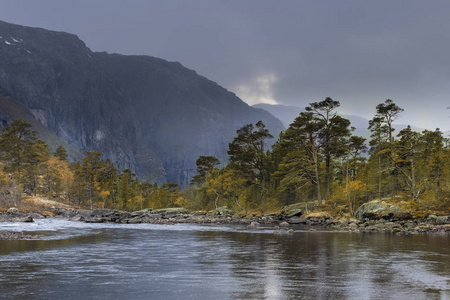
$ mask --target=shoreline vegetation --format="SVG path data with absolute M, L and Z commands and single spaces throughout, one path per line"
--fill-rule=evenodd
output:
M 349 120 L 338 115 L 336 110 L 341 104 L 327 97 L 324 101 L 311 103 L 278 138 L 269 151 L 267 141 L 274 138 L 262 122 L 245 125 L 236 131 L 236 136 L 229 146 L 227 164 L 212 156 L 200 156 L 196 162 L 197 170 L 189 185 L 182 190 L 175 182 L 160 184 L 141 181 L 130 169 L 120 170 L 100 152 L 88 151 L 82 161 L 70 162 L 66 149 L 60 146 L 52 151 L 27 122 L 16 120 L 3 128 L 0 137 L 0 220 L 29 217 L 25 213 L 35 213 L 30 218 L 53 217 L 57 216 L 79 221 L 94 222 L 172 224 L 177 223 L 227 223 L 246 224 L 256 228 L 260 225 L 324 227 L 330 229 L 357 232 L 379 231 L 396 233 L 449 232 L 450 198 L 450 141 L 440 130 L 416 132 L 409 126 L 395 135 L 393 123 L 403 111 L 390 99 L 376 106 L 376 114 L 368 125 L 371 135 L 370 142 L 362 137 L 352 135 L 353 130 Z
M 414 234 L 439 234 L 450 235 L 450 215 L 414 215 L 407 211 L 400 210 L 397 206 L 388 204 L 382 201 L 372 201 L 358 209 L 356 218 L 349 218 L 333 216 L 324 211 L 305 214 L 304 209 L 301 204 L 292 205 L 285 208 L 281 211 L 263 216 L 245 216 L 239 215 L 224 207 L 208 212 L 193 212 L 182 208 L 148 209 L 133 212 L 129 212 L 111 209 L 77 209 L 48 199 L 45 206 L 34 206 L 31 212 L 28 205 L 24 207 L 27 212 L 22 211 L 14 207 L 0 213 L 0 222 L 34 222 L 35 219 L 54 218 L 64 219 L 76 222 L 95 223 L 140 224 L 160 224 L 164 225 L 183 224 L 208 224 L 225 225 L 238 224 L 243 225 L 252 230 L 274 228 L 273 234 L 292 234 L 297 230 L 344 232 L 360 233 L 381 232 L 389 234 L 409 235 Z M 39 239 L 40 235 L 16 231 L 0 230 L 0 240 L 18 240 Z

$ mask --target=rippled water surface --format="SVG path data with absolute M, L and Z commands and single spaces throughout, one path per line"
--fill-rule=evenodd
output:
M 450 299 L 450 237 L 446 235 L 418 235 L 402 236 L 374 233 L 359 234 L 328 232 L 310 232 L 296 228 L 294 235 L 275 235 L 270 227 L 250 231 L 244 226 L 148 225 L 85 224 L 53 219 L 29 224 L 19 223 L 0 223 L 0 230 L 17 230 L 38 232 L 44 236 L 38 240 L 16 241 L 0 241 L 0 299 L 216 299 Z

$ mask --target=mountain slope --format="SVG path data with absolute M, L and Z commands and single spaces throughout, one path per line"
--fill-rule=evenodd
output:
M 24 108 L 24 107 L 17 104 L 9 98 L 0 95 L 0 128 L 9 124 L 14 120 L 20 119 L 32 125 L 34 130 L 39 133 L 39 138 L 46 141 L 49 147 L 52 152 L 60 145 L 64 147 L 67 151 L 68 155 L 74 160 L 82 160 L 83 154 L 81 150 L 69 144 L 64 140 L 48 129 L 37 119 Z
M 120 168 L 130 168 L 142 179 L 159 182 L 176 181 L 185 187 L 195 170 L 195 162 L 199 155 L 214 155 L 225 161 L 227 157 L 226 151 L 238 128 L 246 124 L 262 120 L 275 135 L 283 128 L 281 122 L 266 111 L 250 107 L 232 93 L 178 63 L 147 56 L 130 56 L 91 52 L 77 36 L 65 33 L 27 27 L 0 22 L 0 94 L 8 97 L 21 106 L 44 126 L 75 148 L 85 151 L 94 150 L 102 152 Z

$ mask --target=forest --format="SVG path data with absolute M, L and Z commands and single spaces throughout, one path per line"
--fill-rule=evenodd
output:
M 370 140 L 354 135 L 350 121 L 336 113 L 340 103 L 327 97 L 324 101 L 311 103 L 279 137 L 273 137 L 261 121 L 254 124 L 248 124 L 237 130 L 235 139 L 229 144 L 229 162 L 221 162 L 214 156 L 201 156 L 196 160 L 197 172 L 189 187 L 181 191 L 176 183 L 157 184 L 140 181 L 129 169 L 119 170 L 99 152 L 87 152 L 82 161 L 69 163 L 66 150 L 60 146 L 52 153 L 28 123 L 18 120 L 3 128 L 0 138 L 0 206 L 14 205 L 21 201 L 23 195 L 39 195 L 81 207 L 94 208 L 110 208 L 132 211 L 148 208 L 182 207 L 197 211 L 208 211 L 224 207 L 242 215 L 263 215 L 276 212 L 289 204 L 304 203 L 307 209 L 327 211 L 335 215 L 353 216 L 359 206 L 376 198 L 405 203 L 408 209 L 419 212 L 435 212 L 450 213 L 450 143 L 440 130 L 416 132 L 409 126 L 397 133 L 392 126 L 404 110 L 389 99 L 376 106 L 376 113 L 367 126 L 371 133 Z M 277 138 L 271 149 L 267 148 L 268 140 Z

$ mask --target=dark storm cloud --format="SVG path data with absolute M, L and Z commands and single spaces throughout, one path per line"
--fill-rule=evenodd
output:
M 416 124 L 423 127 L 449 129 L 446 107 L 450 105 L 450 71 L 449 64 L 450 42 L 450 1 L 276 1 L 253 0 L 225 1 L 155 1 L 81 0 L 77 1 L 43 0 L 39 1 L 1 0 L 0 19 L 14 23 L 76 33 L 92 50 L 132 54 L 147 54 L 179 62 L 231 90 L 250 103 L 262 101 L 301 106 L 313 101 L 319 101 L 329 96 L 342 103 L 342 112 L 372 117 L 375 105 L 390 97 L 405 109 L 401 122 Z

